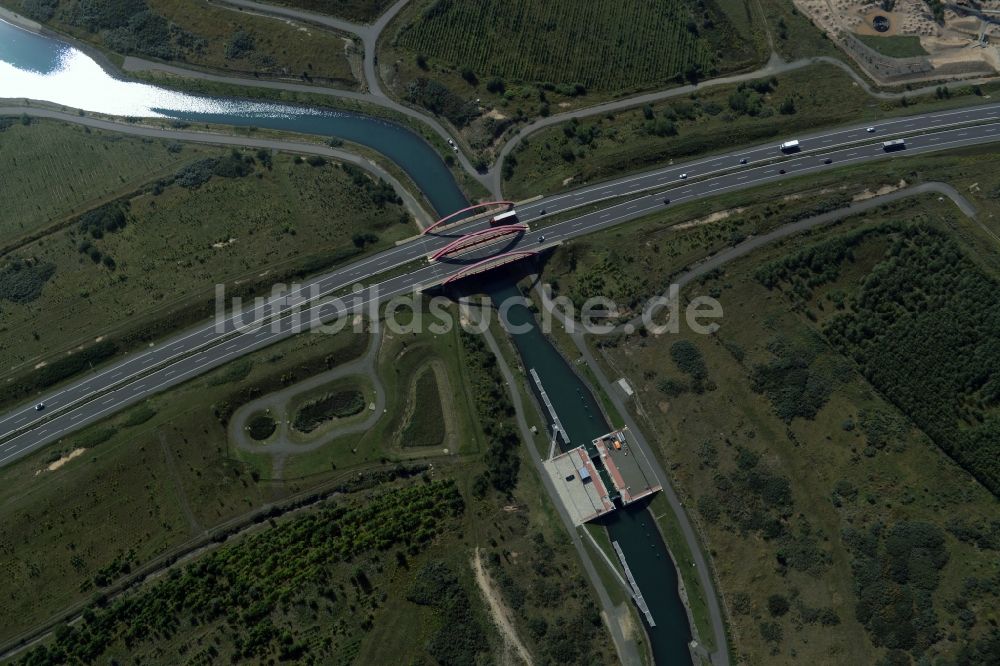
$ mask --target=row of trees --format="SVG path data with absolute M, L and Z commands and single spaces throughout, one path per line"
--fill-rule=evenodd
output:
M 115 645 L 137 655 L 144 647 L 205 625 L 218 625 L 215 635 L 229 639 L 233 661 L 248 660 L 260 663 L 282 655 L 300 658 L 320 647 L 312 642 L 294 642 L 291 638 L 299 620 L 277 609 L 304 602 L 306 595 L 317 590 L 328 599 L 338 598 L 330 582 L 336 566 L 362 554 L 370 555 L 395 549 L 415 554 L 423 550 L 433 537 L 455 527 L 455 520 L 464 510 L 464 501 L 452 481 L 423 483 L 372 494 L 366 500 L 348 504 L 332 504 L 284 522 L 273 524 L 272 529 L 246 536 L 236 543 L 213 552 L 138 591 L 109 602 L 97 602 L 85 611 L 82 622 L 60 628 L 51 644 L 31 649 L 18 662 L 26 666 L 95 661 Z M 354 578 L 362 593 L 368 594 L 364 572 L 356 568 Z
M 511 422 L 515 412 L 505 390 L 505 386 L 494 356 L 480 336 L 461 330 L 460 336 L 479 421 L 488 442 L 487 451 L 484 460 L 488 469 L 474 481 L 474 490 L 478 496 L 484 495 L 489 484 L 502 493 L 510 493 L 516 486 L 520 463 L 518 451 L 520 439 Z

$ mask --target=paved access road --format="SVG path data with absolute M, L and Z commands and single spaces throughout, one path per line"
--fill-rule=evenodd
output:
M 373 306 L 377 299 L 385 299 L 439 281 L 459 268 L 453 264 L 422 264 L 380 282 L 377 297 L 369 288 L 337 305 L 315 305 L 339 291 L 360 283 L 370 288 L 374 276 L 403 268 L 452 240 L 458 234 L 486 227 L 482 219 L 401 245 L 312 280 L 290 295 L 263 304 L 257 316 L 227 317 L 219 324 L 210 322 L 161 342 L 145 351 L 132 354 L 87 377 L 42 396 L 46 409 L 37 412 L 31 403 L 0 417 L 0 466 L 9 463 L 88 424 L 104 418 L 136 402 L 239 357 L 293 335 L 316 317 L 326 320 L 344 309 Z M 874 135 L 861 126 L 801 137 L 802 153 L 783 157 L 773 144 L 700 159 L 540 199 L 519 208 L 521 220 L 531 223 L 552 214 L 610 199 L 620 200 L 606 207 L 529 232 L 503 245 L 503 249 L 538 249 L 543 236 L 545 245 L 579 236 L 647 215 L 664 207 L 850 164 L 974 145 L 1000 139 L 1000 121 L 942 129 L 962 122 L 980 122 L 1000 119 L 1000 104 L 880 122 Z M 240 322 L 252 322 L 306 300 L 312 305 L 297 317 L 287 316 L 261 328 L 238 332 Z M 880 141 L 907 131 L 906 150 L 885 154 Z M 464 259 L 467 264 L 482 255 L 476 253 Z

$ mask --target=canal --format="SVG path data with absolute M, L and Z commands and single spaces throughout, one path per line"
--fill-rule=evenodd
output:
M 56 38 L 30 32 L 0 20 L 0 98 L 40 100 L 84 111 L 127 117 L 163 117 L 185 122 L 250 126 L 339 138 L 370 147 L 389 158 L 404 170 L 441 216 L 467 206 L 466 199 L 438 153 L 426 141 L 401 125 L 364 115 L 235 99 L 200 97 L 114 77 L 83 52 Z M 672 666 L 691 663 L 687 645 L 691 635 L 687 616 L 678 593 L 676 570 L 648 509 L 638 503 L 604 518 L 611 538 L 619 542 L 657 626 L 646 628 L 656 663 Z M 536 369 L 573 444 L 584 444 L 611 429 L 590 391 L 535 324 L 528 332 L 513 337 L 525 367 Z M 496 284 L 490 295 L 497 301 L 520 294 L 511 281 Z M 536 324 L 531 311 L 518 305 L 509 312 L 511 323 Z
M 664 543 L 646 502 L 639 501 L 602 518 L 600 523 L 607 527 L 611 540 L 618 542 L 648 606 L 656 626 L 646 628 L 656 663 L 666 665 L 691 664 L 691 657 L 687 645 L 692 638 L 686 610 L 679 596 L 677 572 L 670 554 Z M 540 329 L 532 312 L 525 305 L 516 305 L 507 309 L 507 330 L 529 329 L 511 336 L 526 369 L 535 369 L 571 442 L 570 448 L 586 444 L 612 430 L 593 394 L 569 364 Z M 486 290 L 499 310 L 499 303 L 522 296 L 511 278 L 505 281 L 494 281 Z

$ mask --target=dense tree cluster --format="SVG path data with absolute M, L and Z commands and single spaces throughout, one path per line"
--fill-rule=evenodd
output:
M 78 223 L 80 231 L 96 239 L 102 238 L 105 233 L 117 232 L 126 226 L 127 220 L 123 204 L 119 202 L 113 202 L 92 210 L 80 216 Z
M 365 399 L 363 394 L 354 388 L 330 393 L 322 396 L 305 404 L 297 411 L 293 421 L 293 427 L 300 432 L 309 433 L 328 421 L 337 418 L 343 418 L 359 414 L 365 407 Z
M 433 607 L 439 615 L 438 626 L 429 639 L 426 645 L 427 652 L 440 664 L 477 664 L 477 656 L 489 649 L 484 629 L 474 614 L 469 596 L 452 570 L 443 562 L 435 561 L 428 564 L 418 571 L 407 592 L 407 598 L 417 604 Z
M 852 566 L 858 598 L 856 613 L 858 619 L 869 631 L 875 644 L 896 650 L 911 651 L 916 657 L 941 638 L 937 614 L 933 605 L 933 594 L 940 582 L 940 571 L 949 560 L 943 532 L 935 526 L 927 523 L 906 521 L 887 527 L 879 523 L 867 530 L 847 528 L 842 536 L 853 556 Z
M 754 365 L 751 374 L 751 386 L 755 392 L 764 394 L 770 399 L 777 415 L 787 423 L 797 417 L 812 419 L 827 401 L 832 389 L 832 381 L 827 375 L 816 367 L 814 352 L 800 345 L 794 345 L 781 341 L 769 343 L 768 348 L 775 357 L 769 363 Z
M 19 304 L 29 303 L 37 299 L 41 294 L 45 284 L 56 272 L 56 265 L 33 259 L 27 260 L 12 256 L 0 266 L 0 299 Z
M 24 665 L 94 662 L 114 644 L 133 652 L 156 640 L 168 639 L 194 627 L 210 624 L 225 624 L 232 637 L 233 661 L 299 660 L 319 647 L 315 642 L 294 640 L 295 620 L 277 612 L 278 607 L 301 601 L 310 592 L 337 599 L 329 583 L 332 568 L 361 554 L 400 548 L 415 555 L 436 535 L 450 528 L 464 509 L 463 500 L 452 482 L 425 483 L 375 494 L 358 504 L 331 505 L 275 525 L 269 530 L 247 536 L 231 546 L 224 547 L 136 592 L 87 609 L 81 622 L 61 627 L 51 644 L 32 649 L 19 660 Z M 372 588 L 363 571 L 358 568 L 353 579 L 362 591 Z
M 49 387 L 80 372 L 97 365 L 120 351 L 118 345 L 109 340 L 104 340 L 64 356 L 59 357 L 26 375 L 21 376 L 13 381 L 0 385 L 0 401 L 23 397 Z M 5 284 L 0 280 L 0 285 Z
M 381 208 L 388 204 L 402 205 L 403 201 L 390 184 L 380 177 L 377 181 L 361 168 L 344 162 L 341 167 L 351 179 L 354 186 L 368 195 L 371 200 L 377 207 Z
M 851 300 L 851 311 L 835 317 L 825 329 L 830 340 L 858 363 L 867 378 L 949 454 L 993 491 L 1000 495 L 1000 375 L 1000 284 L 963 255 L 957 244 L 930 228 L 912 227 L 902 231 Z
M 719 472 L 714 476 L 715 493 L 701 496 L 698 502 L 699 510 L 706 521 L 718 523 L 725 515 L 741 533 L 755 533 L 766 540 L 774 542 L 777 546 L 776 560 L 780 570 L 792 569 L 816 574 L 829 564 L 830 556 L 820 545 L 821 537 L 803 520 L 797 527 L 793 520 L 794 504 L 789 480 L 760 463 L 760 455 L 745 447 L 738 447 L 735 460 L 736 469 L 728 473 Z
M 939 231 L 923 225 L 888 224 L 853 233 L 816 246 L 765 267 L 756 275 L 767 287 L 804 285 L 809 290 L 837 278 L 843 263 L 853 258 L 852 248 L 875 233 L 883 237 L 888 246 L 881 260 L 873 267 L 844 307 L 823 329 L 829 341 L 857 363 L 866 378 L 944 450 L 995 494 L 1000 494 L 1000 336 L 1000 284 L 965 256 L 957 244 Z
M 480 337 L 462 330 L 460 336 L 479 421 L 489 444 L 484 459 L 488 469 L 475 480 L 475 492 L 481 496 L 486 492 L 487 483 L 503 493 L 510 493 L 516 486 L 520 463 L 518 452 L 520 439 L 511 423 L 514 409 L 506 393 L 505 386 L 494 356 Z
M 174 59 L 177 55 L 178 47 L 196 49 L 203 47 L 204 40 L 172 23 L 149 7 L 145 0 L 78 0 L 67 5 L 60 18 L 70 24 L 94 33 L 101 33 L 107 46 L 111 49 L 125 53 L 138 53 L 166 59 Z M 47 21 L 53 18 L 59 8 L 59 0 L 21 0 L 22 10 L 37 20 Z
M 670 346 L 670 356 L 677 368 L 691 377 L 691 388 L 697 393 L 703 392 L 705 383 L 708 378 L 708 372 L 702 353 L 694 344 L 686 340 L 679 340 Z M 672 387 L 662 386 L 659 389 L 669 394 Z
M 411 102 L 427 109 L 436 114 L 443 116 L 458 127 L 464 127 L 480 114 L 478 106 L 474 101 L 464 99 L 439 82 L 425 77 L 419 77 L 408 85 L 406 91 L 406 99 Z
M 486 558 L 487 567 L 502 592 L 507 605 L 520 617 L 524 618 L 531 639 L 535 642 L 539 663 L 558 664 L 601 663 L 595 657 L 602 634 L 595 631 L 602 623 L 599 611 L 589 596 L 582 596 L 578 593 L 588 586 L 578 575 L 570 575 L 570 567 L 556 556 L 556 552 L 541 532 L 534 532 L 518 551 L 516 561 L 507 551 L 493 552 Z M 579 599 L 581 605 L 567 603 L 572 599 Z
M 231 178 L 243 177 L 253 172 L 254 159 L 249 156 L 243 157 L 238 150 L 233 150 L 228 156 L 220 158 L 207 158 L 199 160 L 187 165 L 178 171 L 173 177 L 172 182 L 190 189 L 196 189 L 209 181 L 212 176 Z

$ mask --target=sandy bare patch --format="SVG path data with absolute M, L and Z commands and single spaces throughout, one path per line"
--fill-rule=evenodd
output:
M 73 459 L 78 457 L 83 454 L 86 450 L 85 448 L 76 448 L 68 454 L 55 461 L 48 465 L 44 471 L 52 472 L 57 470 Z M 42 471 L 44 470 L 39 470 L 36 475 Z
M 627 639 L 632 639 L 636 638 L 636 627 L 632 615 L 626 606 L 622 606 L 621 610 L 618 614 L 618 621 L 623 636 Z
M 976 16 L 960 16 L 950 9 L 945 11 L 942 24 L 936 23 L 923 0 L 897 0 L 891 12 L 884 11 L 875 3 L 856 0 L 794 0 L 795 5 L 829 36 L 836 36 L 842 32 L 879 37 L 910 36 L 918 37 L 921 45 L 928 53 L 929 62 L 939 72 L 927 71 L 922 78 L 932 79 L 943 74 L 950 76 L 966 76 L 972 74 L 988 74 L 989 69 L 996 70 L 999 59 L 996 38 L 1000 33 L 1000 25 L 986 22 Z M 889 29 L 881 34 L 873 28 L 872 21 L 877 16 L 885 16 L 889 21 Z M 995 11 L 995 0 L 987 0 L 984 9 Z
M 909 184 L 904 180 L 900 180 L 898 184 L 887 184 L 881 186 L 876 190 L 867 189 L 860 193 L 853 196 L 851 201 L 855 202 L 867 200 L 878 196 L 882 196 L 904 188 Z
M 487 117 L 492 118 L 496 120 L 503 120 L 507 117 L 504 115 L 495 108 L 492 108 L 486 115 Z
M 221 249 L 233 244 L 236 242 L 236 238 L 230 238 L 226 241 L 213 243 L 211 247 L 215 249 Z
M 481 560 L 480 551 L 477 546 L 471 563 L 474 571 L 477 584 L 490 609 L 490 614 L 505 643 L 505 662 L 511 662 L 509 657 L 512 653 L 517 655 L 524 664 L 532 665 L 533 661 L 530 654 L 517 635 L 511 618 L 511 614 L 494 585 Z
M 745 211 L 746 207 L 729 209 L 716 212 L 704 217 L 675 225 L 674 229 L 679 230 L 683 230 L 724 220 L 735 214 L 739 214 Z

